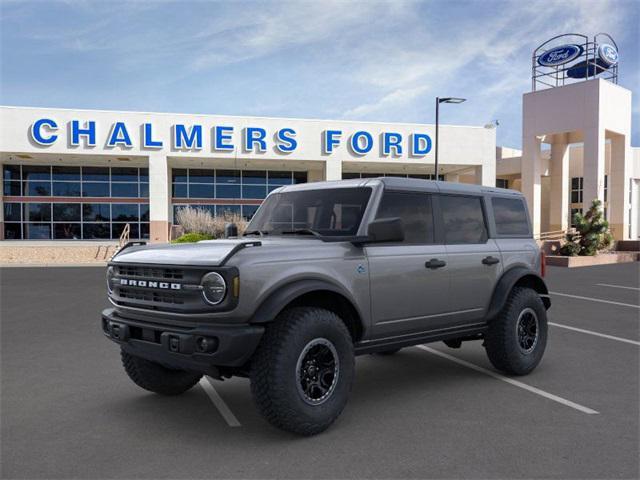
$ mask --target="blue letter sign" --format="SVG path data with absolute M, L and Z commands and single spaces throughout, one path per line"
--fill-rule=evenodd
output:
M 40 145 L 47 146 L 53 144 L 57 140 L 58 136 L 54 134 L 50 134 L 49 136 L 44 136 L 42 130 L 43 126 L 44 127 L 51 131 L 56 131 L 58 128 L 57 124 L 53 119 L 42 118 L 33 123 L 30 130 L 31 136 L 34 141 Z
M 174 127 L 174 149 L 181 149 L 185 148 L 190 149 L 202 149 L 202 125 L 193 125 L 188 133 L 184 124 L 176 124 Z
M 152 134 L 152 124 L 148 123 L 145 123 L 143 133 L 143 148 L 163 148 L 163 141 L 154 141 Z
M 126 126 L 123 122 L 117 122 L 113 125 L 111 133 L 107 142 L 107 147 L 114 147 L 117 145 L 121 145 L 128 148 L 132 147 L 132 143 L 128 132 Z
M 417 133 L 412 135 L 412 156 L 419 156 L 428 154 L 431 150 L 432 146 L 432 141 L 429 135 Z
M 234 147 L 233 145 L 228 143 L 232 138 L 233 127 L 227 126 L 218 126 L 214 128 L 215 132 L 214 143 L 214 149 L 221 151 L 233 151 Z
M 363 131 L 357 131 L 352 135 L 351 140 L 351 148 L 353 152 L 359 155 L 363 155 L 367 153 L 372 150 L 373 144 L 373 139 L 370 133 Z M 364 144 L 361 144 L 361 139 L 364 139 Z
M 283 128 L 278 130 L 276 136 L 278 141 L 276 144 L 276 149 L 283 153 L 288 153 L 294 151 L 297 147 L 297 140 L 295 139 L 296 133 L 294 129 L 290 128 Z
M 87 146 L 96 146 L 96 127 L 95 121 L 89 121 L 85 123 L 85 128 L 80 128 L 80 122 L 77 120 L 72 120 L 71 125 L 71 140 L 70 144 L 73 146 L 79 146 L 80 142 L 80 136 L 87 137 Z

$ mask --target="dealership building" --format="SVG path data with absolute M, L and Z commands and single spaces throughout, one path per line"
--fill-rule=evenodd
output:
M 177 209 L 190 204 L 219 216 L 229 211 L 250 218 L 269 192 L 283 185 L 306 182 L 387 176 L 434 179 L 435 143 L 438 138 L 438 179 L 522 190 L 527 200 L 535 234 L 569 229 L 573 213 L 586 210 L 594 199 L 601 199 L 615 239 L 638 239 L 640 235 L 640 149 L 631 147 L 631 91 L 617 85 L 617 53 L 611 39 L 581 37 L 566 45 L 553 38 L 533 52 L 532 91 L 523 95 L 523 150 L 496 146 L 495 125 L 467 126 L 440 125 L 437 134 L 435 125 L 367 122 L 14 107 L 0 107 L 0 165 L 4 176 L 0 188 L 0 240 L 117 240 L 128 224 L 131 238 L 160 242 L 168 241 Z

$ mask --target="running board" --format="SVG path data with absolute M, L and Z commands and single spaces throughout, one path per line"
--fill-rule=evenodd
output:
M 390 337 L 359 342 L 354 345 L 355 355 L 360 355 L 421 344 L 453 339 L 476 340 L 481 340 L 488 327 L 486 323 L 481 323 L 449 329 L 421 332 L 394 337 Z

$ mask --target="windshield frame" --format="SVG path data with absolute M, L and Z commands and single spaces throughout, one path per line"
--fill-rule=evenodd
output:
M 278 189 L 269 194 L 263 203 L 256 212 L 246 228 L 245 235 L 272 236 L 282 237 L 287 236 L 291 237 L 295 236 L 299 238 L 319 239 L 326 242 L 341 242 L 362 240 L 362 231 L 366 231 L 371 211 L 375 209 L 376 193 L 377 189 L 375 184 L 360 184 L 336 185 L 328 186 L 321 188 L 288 188 Z M 262 218 L 267 209 L 272 211 L 278 204 L 272 204 L 289 195 L 308 194 L 315 192 L 324 192 L 337 190 L 360 190 L 367 195 L 363 200 L 364 208 L 359 216 L 357 228 L 351 232 L 343 235 L 330 233 L 325 229 L 317 231 L 313 229 L 314 225 L 294 226 L 296 222 L 292 222 L 292 228 L 264 230 L 264 226 L 268 223 Z

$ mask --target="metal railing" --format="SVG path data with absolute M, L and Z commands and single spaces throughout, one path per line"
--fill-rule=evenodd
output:
M 535 240 L 545 241 L 560 240 L 564 240 L 568 233 L 575 233 L 574 227 L 569 229 L 559 230 L 552 231 L 542 232 L 533 236 Z
M 130 238 L 130 225 L 131 224 L 127 223 L 124 228 L 119 238 L 118 250 L 119 249 L 120 249 L 129 242 Z

